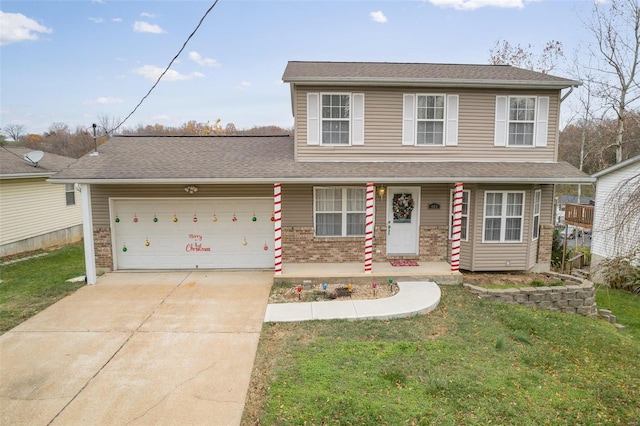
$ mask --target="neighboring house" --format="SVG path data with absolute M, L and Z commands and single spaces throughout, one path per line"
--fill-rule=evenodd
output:
M 581 204 L 590 205 L 593 203 L 593 199 L 590 197 L 580 197 L 573 195 L 565 195 L 557 197 L 556 208 L 556 224 L 560 225 L 564 225 L 565 212 L 566 204 Z
M 640 214 L 638 210 L 640 191 L 640 156 L 636 156 L 592 175 L 597 179 L 596 187 L 594 220 L 591 247 L 591 269 L 594 279 L 599 282 L 602 280 L 602 261 L 608 258 L 631 255 L 635 253 L 637 260 L 640 253 Z M 629 203 L 630 198 L 635 199 L 634 204 Z
M 370 257 L 376 262 L 394 259 L 448 262 L 452 256 L 452 208 L 455 184 L 462 198 L 460 268 L 475 271 L 549 269 L 552 242 L 554 183 L 589 184 L 595 180 L 565 162 L 557 162 L 558 126 L 562 89 L 577 86 L 580 82 L 507 66 L 380 63 L 289 62 L 282 79 L 291 85 L 294 136 L 256 137 L 114 137 L 100 147 L 98 156 L 86 156 L 52 180 L 63 183 L 80 182 L 86 202 L 85 237 L 87 252 L 89 282 L 97 269 L 275 268 L 276 276 L 289 263 L 365 262 L 365 271 L 371 271 Z
M 75 159 L 47 153 L 35 164 L 24 159 L 24 155 L 34 151 L 27 148 L 3 147 L 0 150 L 0 257 L 36 250 L 49 248 L 76 242 L 82 239 L 82 208 L 73 183 L 54 185 L 46 181 L 53 175 L 74 163 Z

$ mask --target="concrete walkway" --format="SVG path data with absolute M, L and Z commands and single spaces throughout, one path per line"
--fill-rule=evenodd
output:
M 0 425 L 238 425 L 241 419 L 273 275 L 273 271 L 195 272 L 109 273 L 99 278 L 97 285 L 85 286 L 0 337 Z
M 399 293 L 391 297 L 372 300 L 355 300 L 300 303 L 290 303 L 268 304 L 263 322 L 289 322 L 313 320 L 340 319 L 379 319 L 384 320 L 428 313 L 436 308 L 441 298 L 440 288 L 433 282 L 398 282 Z

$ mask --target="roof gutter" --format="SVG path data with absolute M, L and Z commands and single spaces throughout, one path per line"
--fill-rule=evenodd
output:
M 585 184 L 592 183 L 597 180 L 590 176 L 569 178 L 531 177 L 466 177 L 462 176 L 454 177 L 436 177 L 426 178 L 404 177 L 403 178 L 378 176 L 379 177 L 357 177 L 353 178 L 343 177 L 321 177 L 317 178 L 295 177 L 251 178 L 222 178 L 190 179 L 186 178 L 172 179 L 155 178 L 147 179 L 48 179 L 53 183 L 69 183 L 108 185 L 120 184 L 135 185 L 208 184 L 264 184 L 285 183 L 308 184 L 341 184 L 379 182 L 387 184 L 421 184 L 450 183 L 461 182 L 466 183 L 543 184 Z
M 511 80 L 462 79 L 456 80 L 432 79 L 396 78 L 384 78 L 374 77 L 370 78 L 356 77 L 348 77 L 336 79 L 335 77 L 316 77 L 312 78 L 302 77 L 292 77 L 290 78 L 283 78 L 283 82 L 288 83 L 294 83 L 304 85 L 336 85 L 340 86 L 353 85 L 359 85 L 370 86 L 382 84 L 386 86 L 400 86 L 451 87 L 478 88 L 508 88 L 531 89 L 562 89 L 582 85 L 579 81 L 568 80 L 555 82 L 551 81 Z
M 32 178 L 38 178 L 49 177 L 53 176 L 57 172 L 45 172 L 43 173 L 14 173 L 4 174 L 0 175 L 0 179 L 11 179 Z

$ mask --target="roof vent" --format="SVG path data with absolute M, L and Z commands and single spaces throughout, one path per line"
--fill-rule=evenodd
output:
M 38 162 L 43 158 L 44 154 L 44 152 L 39 150 L 35 150 L 27 153 L 23 157 L 26 162 L 34 166 L 34 167 L 38 167 Z

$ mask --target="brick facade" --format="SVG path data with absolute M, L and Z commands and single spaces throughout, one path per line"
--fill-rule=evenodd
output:
M 538 247 L 537 264 L 550 264 L 551 261 L 553 236 L 554 226 L 550 224 L 544 224 L 540 226 L 540 231 L 538 243 Z
M 113 270 L 113 264 L 110 226 L 100 227 L 94 226 L 94 243 L 96 266 L 97 269 L 106 269 L 110 271 Z
M 364 237 L 315 237 L 313 227 L 283 227 L 282 234 L 283 262 L 304 263 L 318 262 L 325 263 L 358 262 L 364 261 Z M 424 261 L 447 261 L 449 241 L 447 237 L 448 228 L 446 226 L 440 227 L 432 227 L 424 226 L 420 227 L 420 235 L 419 246 L 420 256 L 396 256 L 392 257 L 386 255 L 386 227 L 376 226 L 374 231 L 373 258 L 374 262 L 382 262 L 392 259 L 412 259 Z

